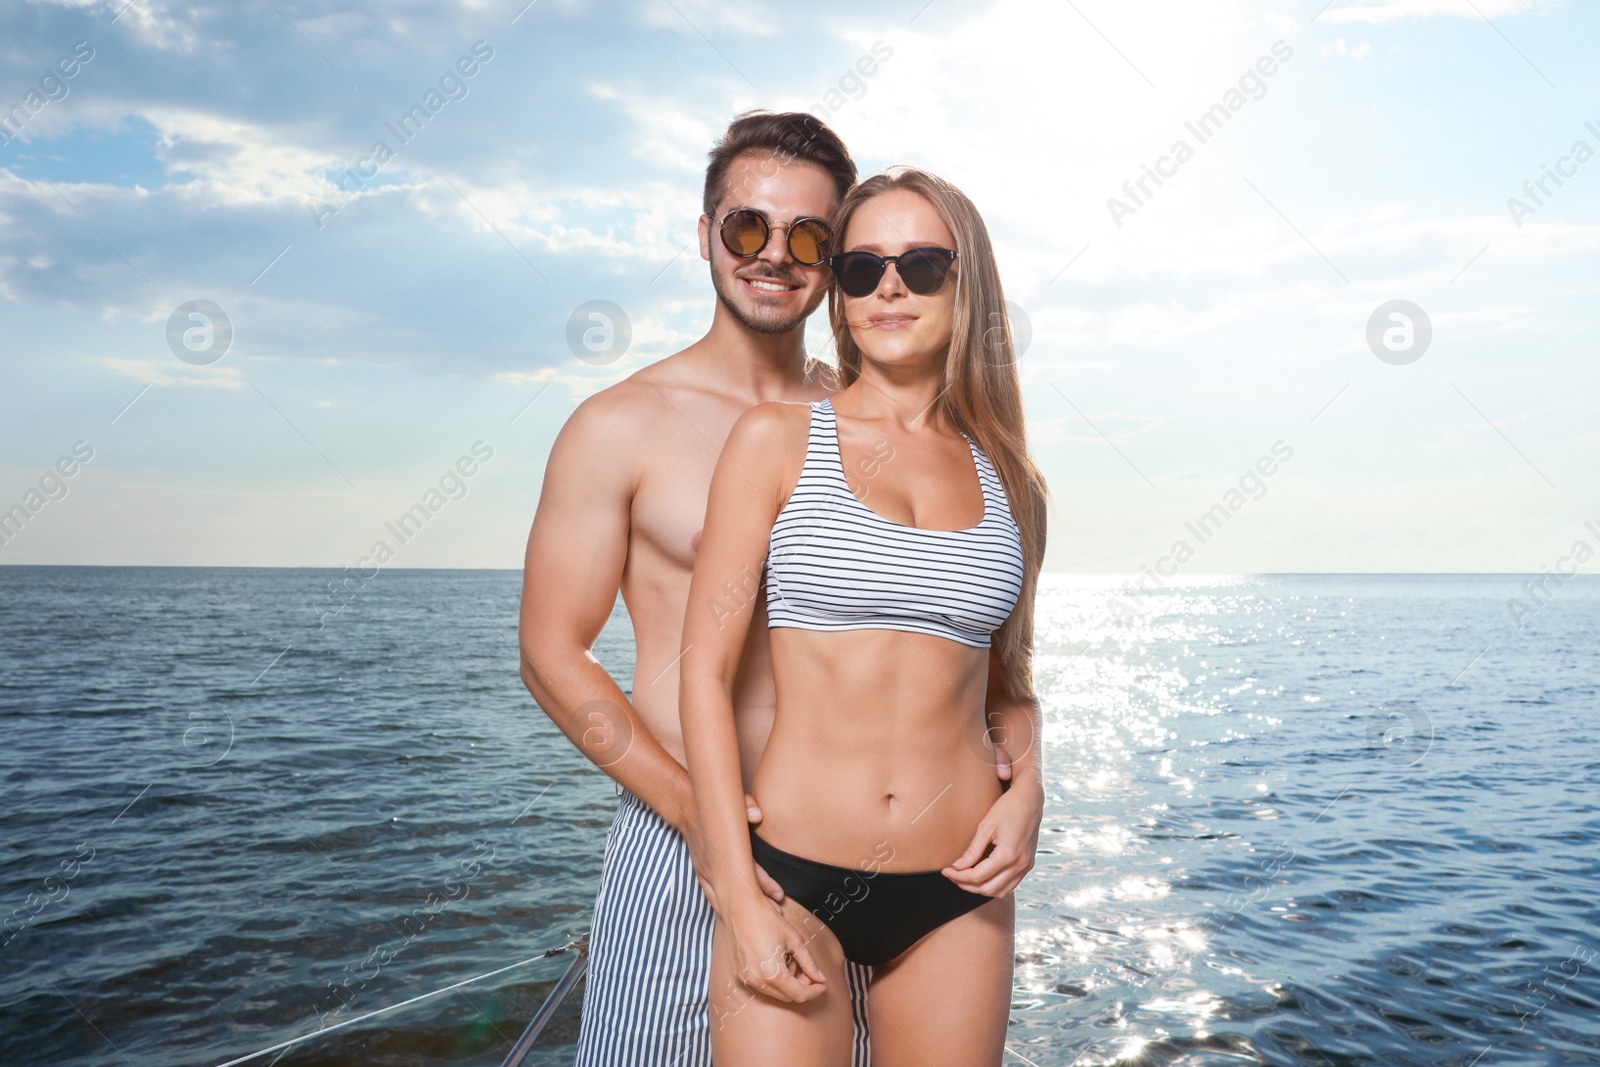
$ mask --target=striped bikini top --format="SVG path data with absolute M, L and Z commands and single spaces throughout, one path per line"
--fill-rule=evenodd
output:
M 968 437 L 984 500 L 984 516 L 977 526 L 962 530 L 926 530 L 885 519 L 866 506 L 849 488 L 838 444 L 836 416 L 829 399 L 812 402 L 806 458 L 794 492 L 776 517 L 771 534 L 765 582 L 769 626 L 834 631 L 885 629 L 925 633 L 980 648 L 989 647 L 991 633 L 1006 620 L 1020 596 L 1024 573 L 1021 538 L 1000 479 L 985 453 Z

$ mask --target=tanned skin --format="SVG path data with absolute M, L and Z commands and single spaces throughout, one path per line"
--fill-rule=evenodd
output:
M 578 749 L 685 835 L 701 884 L 710 894 L 709 870 L 697 832 L 678 713 L 680 638 L 713 469 L 730 428 L 742 413 L 766 400 L 804 402 L 825 397 L 838 387 L 825 364 L 807 378 L 803 322 L 827 293 L 827 267 L 799 265 L 789 254 L 783 225 L 754 259 L 734 258 L 703 216 L 698 227 L 701 258 L 710 262 L 719 297 L 711 328 L 701 340 L 581 402 L 554 441 L 527 547 L 520 615 L 521 677 L 538 704 Z M 757 207 L 778 224 L 801 216 L 828 217 L 838 204 L 837 188 L 826 170 L 811 164 L 749 153 L 732 161 L 718 217 L 733 207 Z M 762 596 L 746 594 L 748 619 L 731 701 L 740 752 L 752 774 L 771 726 L 775 697 Z M 637 652 L 630 699 L 591 653 L 620 590 L 633 623 Z M 760 881 L 773 900 L 783 898 L 775 882 Z M 763 279 L 777 291 L 750 284 Z
M 796 486 L 805 460 L 811 412 L 804 405 L 765 402 L 738 419 L 716 468 L 683 638 L 681 707 L 696 800 L 708 846 L 718 917 L 712 956 L 713 1052 L 719 1066 L 765 1065 L 779 1048 L 787 1065 L 848 1064 L 852 1025 L 842 949 L 830 930 L 793 899 L 777 904 L 756 890 L 744 795 L 752 792 L 766 814 L 761 835 L 774 846 L 823 863 L 888 871 L 940 870 L 958 885 L 993 899 L 936 929 L 894 961 L 874 970 L 868 1001 L 873 1064 L 997 1065 L 1003 1053 L 1012 982 L 1015 887 L 1033 866 L 1044 801 L 1037 752 L 1038 702 L 1004 697 L 996 653 L 932 635 L 891 630 L 822 631 L 777 627 L 769 642 L 779 704 L 753 782 L 748 755 L 734 728 L 748 622 L 744 614 L 725 617 L 693 610 L 734 576 L 766 559 L 774 520 Z M 857 496 L 884 519 L 925 529 L 962 530 L 978 524 L 985 507 L 970 448 L 936 405 L 951 336 L 955 277 L 930 296 L 910 293 L 891 265 L 874 293 L 844 303 L 863 360 L 861 378 L 833 397 L 842 463 Z M 954 238 L 931 204 L 914 192 L 895 190 L 876 196 L 855 213 L 839 246 L 893 255 L 920 246 L 955 247 Z M 1011 786 L 1003 790 L 984 737 L 989 715 L 1002 726 L 1013 758 Z
M 519 629 L 522 679 L 541 709 L 583 753 L 686 837 L 701 886 L 712 900 L 710 868 L 696 823 L 678 708 L 683 625 L 713 471 L 734 421 L 757 404 L 775 400 L 801 404 L 831 395 L 839 385 L 825 366 L 807 378 L 803 323 L 828 291 L 828 268 L 800 266 L 789 254 L 783 225 L 755 259 L 738 259 L 726 250 L 706 218 L 699 220 L 699 246 L 719 294 L 711 328 L 701 340 L 583 401 L 567 420 L 552 447 L 525 558 Z M 778 223 L 805 216 L 828 218 L 839 202 L 832 178 L 818 166 L 749 153 L 734 160 L 716 216 L 746 205 L 760 209 Z M 764 749 L 776 702 L 763 598 L 755 589 L 729 701 L 747 788 Z M 621 591 L 633 625 L 637 652 L 630 698 L 591 653 Z M 782 890 L 757 869 L 757 885 L 773 901 L 783 900 Z M 996 749 L 996 778 L 1011 774 L 1004 751 Z M 767 292 L 746 279 L 774 279 L 784 291 Z M 749 797 L 748 821 L 760 823 L 763 814 Z

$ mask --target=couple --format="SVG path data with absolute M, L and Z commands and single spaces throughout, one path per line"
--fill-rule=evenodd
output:
M 1018 381 L 999 277 L 985 226 L 969 200 L 945 180 L 905 167 L 856 183 L 856 168 L 840 139 L 813 115 L 754 112 L 737 118 L 711 152 L 698 238 L 719 301 L 705 338 L 582 402 L 555 439 L 528 545 L 520 624 L 523 682 L 560 730 L 617 782 L 621 800 L 606 846 L 577 1053 L 579 1066 L 790 1064 L 998 1064 L 1012 990 L 1014 888 L 1032 867 L 1044 802 L 1032 670 L 1032 604 L 1045 538 L 1045 483 L 1027 454 Z M 621 590 L 638 647 L 633 690 L 626 695 L 590 652 Z M 827 295 L 839 372 L 806 357 L 804 321 Z

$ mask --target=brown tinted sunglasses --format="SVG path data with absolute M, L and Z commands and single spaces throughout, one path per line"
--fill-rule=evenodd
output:
M 772 223 L 763 212 L 753 208 L 739 208 L 729 212 L 719 220 L 709 215 L 714 225 L 718 225 L 722 244 L 735 256 L 748 259 L 756 256 L 767 246 L 774 226 L 785 226 L 787 230 L 787 248 L 790 255 L 798 264 L 815 267 L 826 260 L 831 239 L 831 231 L 826 221 L 813 217 L 799 217 L 788 223 Z

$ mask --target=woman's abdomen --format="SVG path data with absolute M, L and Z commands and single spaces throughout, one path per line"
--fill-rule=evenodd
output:
M 954 861 L 969 844 L 977 825 L 1002 790 L 984 739 L 983 720 L 988 652 L 939 638 L 896 631 L 817 632 L 778 627 L 770 632 L 778 703 L 774 724 L 751 787 L 764 815 L 757 832 L 772 845 L 808 859 L 854 868 L 875 862 L 882 870 L 915 871 L 939 869 Z

